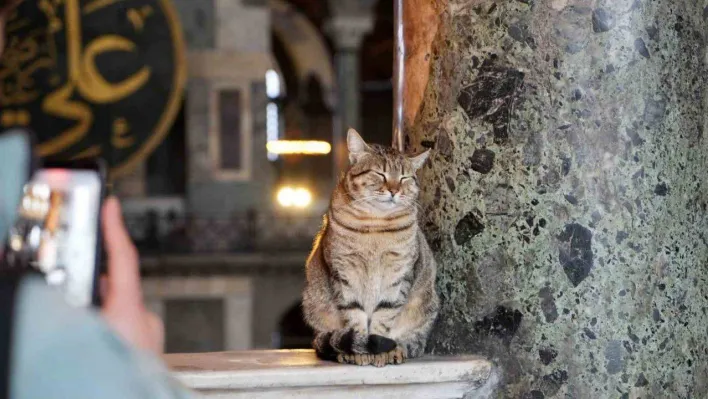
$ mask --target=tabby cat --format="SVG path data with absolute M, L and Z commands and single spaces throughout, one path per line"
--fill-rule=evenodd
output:
M 419 190 L 416 172 L 427 160 L 429 151 L 414 157 L 408 157 L 392 148 L 366 144 L 359 134 L 352 129 L 348 133 L 347 141 L 351 166 L 340 180 L 332 196 L 329 208 L 306 265 L 307 284 L 304 292 L 303 305 L 306 321 L 315 331 L 314 348 L 321 358 L 346 363 L 381 366 L 402 363 L 405 359 L 419 356 L 423 353 L 430 330 L 439 309 L 439 300 L 435 290 L 436 264 L 428 244 L 417 222 L 417 201 Z

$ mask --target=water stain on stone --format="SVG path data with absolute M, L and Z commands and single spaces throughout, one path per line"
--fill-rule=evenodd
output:
M 592 232 L 587 228 L 576 223 L 565 225 L 565 230 L 558 238 L 561 243 L 559 250 L 559 260 L 567 277 L 573 285 L 577 287 L 589 274 L 593 266 L 592 237 Z
M 519 328 L 523 319 L 523 314 L 518 310 L 508 308 L 504 306 L 498 306 L 496 310 L 475 323 L 475 330 L 479 333 L 485 335 L 493 335 L 503 339 L 510 339 L 515 335 Z
M 454 234 L 456 243 L 459 245 L 463 245 L 468 242 L 474 237 L 482 233 L 485 227 L 482 223 L 477 217 L 474 213 L 470 212 L 458 222 Z

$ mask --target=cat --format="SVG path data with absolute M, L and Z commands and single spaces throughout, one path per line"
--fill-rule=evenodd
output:
M 439 309 L 439 299 L 435 290 L 436 264 L 430 248 L 418 224 L 417 217 L 419 187 L 416 173 L 427 160 L 430 150 L 413 157 L 409 157 L 392 148 L 367 144 L 355 130 L 350 129 L 347 138 L 350 166 L 334 190 L 328 210 L 306 265 L 306 285 L 303 295 L 303 308 L 306 322 L 316 331 L 313 345 L 319 358 L 353 364 L 383 366 L 387 364 L 400 364 L 406 359 L 420 356 L 424 351 L 428 336 Z

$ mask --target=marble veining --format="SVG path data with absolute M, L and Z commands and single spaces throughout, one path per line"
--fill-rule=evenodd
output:
M 407 135 L 408 151 L 435 148 L 432 160 L 421 173 L 423 224 L 439 263 L 438 289 L 444 304 L 428 349 L 435 354 L 479 353 L 493 358 L 503 370 L 501 398 L 699 398 L 708 395 L 708 348 L 706 341 L 708 230 L 706 178 L 708 147 L 705 137 L 707 72 L 705 63 L 707 6 L 706 0 L 519 0 L 513 1 L 449 0 L 432 49 L 431 72 L 421 109 Z

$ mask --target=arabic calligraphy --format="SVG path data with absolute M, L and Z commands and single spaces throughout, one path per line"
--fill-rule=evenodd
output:
M 149 153 L 165 135 L 179 107 L 185 78 L 184 51 L 180 27 L 169 0 L 40 0 L 36 2 L 25 2 L 10 19 L 7 25 L 9 40 L 0 68 L 0 125 L 4 128 L 20 125 L 32 127 L 39 137 L 38 153 L 42 156 L 69 158 L 100 155 L 106 157 L 115 169 L 128 169 L 130 164 Z M 172 38 L 171 42 L 150 40 L 152 35 Z M 171 87 L 165 87 L 165 82 L 171 82 Z

